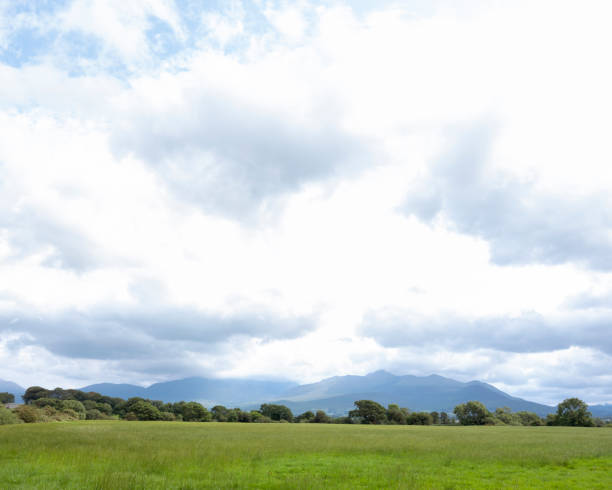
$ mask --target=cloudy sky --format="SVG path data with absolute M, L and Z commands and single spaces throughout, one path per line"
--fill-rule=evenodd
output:
M 398 374 L 440 374 L 461 380 L 482 379 L 514 395 L 549 404 L 576 395 L 591 403 L 612 402 L 612 125 L 611 4 L 607 1 L 494 1 L 72 0 L 0 0 L 0 378 L 25 385 L 77 386 L 104 381 L 142 384 L 190 376 L 285 378 L 308 383 L 331 375 L 364 374 L 382 368 Z

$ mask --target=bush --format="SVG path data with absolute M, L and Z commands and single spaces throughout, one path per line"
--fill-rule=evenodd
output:
M 74 411 L 78 414 L 79 418 L 83 420 L 86 419 L 86 410 L 84 406 L 80 401 L 74 400 L 65 400 L 61 402 L 61 409 L 64 410 L 69 409 Z
M 41 398 L 34 401 L 33 404 L 34 405 L 39 408 L 50 407 L 52 407 L 56 409 L 61 409 L 62 407 L 62 401 L 57 399 L 47 398 Z
M 273 420 L 268 417 L 260 414 L 258 413 L 260 412 L 255 412 L 259 414 L 260 415 L 258 416 L 253 418 L 252 421 L 256 423 L 271 423 L 272 421 Z M 252 414 L 253 416 L 253 411 Z
M 64 409 L 62 412 L 70 419 L 79 420 L 79 418 L 80 418 L 78 413 L 71 409 Z
M 414 412 L 409 414 L 406 418 L 406 424 L 411 425 L 432 425 L 432 417 L 430 413 L 426 412 Z
M 169 412 L 160 412 L 161 414 L 161 420 L 166 421 L 176 421 L 176 417 L 173 413 Z
M 1 405 L 0 406 L 0 425 L 6 425 L 20 423 L 24 422 L 14 413 L 10 410 Z
M 86 419 L 89 420 L 98 420 L 103 419 L 103 415 L 99 410 L 95 409 L 90 409 L 86 411 Z
M 15 408 L 14 412 L 19 419 L 26 423 L 34 423 L 42 421 L 43 415 L 41 411 L 32 406 L 26 405 L 22 405 Z
M 519 417 L 519 419 L 522 425 L 527 426 L 540 426 L 543 424 L 542 420 L 538 415 L 533 412 L 525 411 L 520 411 L 515 414 Z
M 348 416 L 344 416 L 342 417 L 337 417 L 332 419 L 332 423 L 337 424 L 354 424 L 355 422 L 353 418 Z

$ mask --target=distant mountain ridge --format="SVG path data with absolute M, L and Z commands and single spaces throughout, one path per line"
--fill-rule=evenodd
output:
M 553 407 L 513 397 L 490 385 L 479 381 L 462 382 L 436 375 L 422 377 L 410 375 L 399 376 L 380 370 L 364 376 L 352 375 L 330 377 L 315 383 L 302 385 L 286 382 L 273 382 L 238 379 L 225 379 L 191 378 L 154 384 L 146 388 L 137 385 L 107 383 L 90 385 L 79 389 L 86 391 L 94 391 L 110 396 L 128 398 L 136 396 L 170 402 L 185 400 L 196 400 L 206 405 L 219 404 L 244 408 L 258 408 L 260 403 L 271 402 L 287 405 L 295 413 L 321 409 L 332 415 L 342 415 L 353 409 L 354 401 L 360 399 L 372 399 L 384 405 L 395 403 L 415 411 L 445 411 L 450 413 L 457 404 L 472 400 L 482 401 L 490 410 L 506 406 L 514 411 L 527 410 L 543 415 L 554 411 Z
M 481 401 L 491 410 L 505 406 L 515 411 L 525 410 L 534 412 L 542 416 L 554 412 L 556 408 L 509 395 L 489 384 L 479 381 L 462 382 L 434 374 L 427 376 L 397 375 L 381 370 L 363 376 L 351 375 L 330 377 L 315 383 L 300 385 L 294 382 L 241 379 L 219 379 L 194 377 L 158 383 L 145 387 L 129 384 L 99 383 L 78 388 L 84 391 L 94 391 L 105 395 L 127 399 L 135 396 L 168 402 L 197 400 L 210 408 L 216 404 L 250 409 L 259 407 L 261 403 L 278 403 L 286 405 L 296 414 L 309 410 L 323 410 L 332 415 L 342 415 L 353 409 L 354 400 L 371 399 L 385 405 L 392 403 L 417 411 L 443 411 L 451 413 L 456 405 L 471 400 Z M 15 394 L 16 401 L 20 402 L 25 389 L 14 383 L 0 380 L 0 390 Z M 612 404 L 589 406 L 594 417 L 612 417 Z
M 145 387 L 134 385 L 105 383 L 86 386 L 80 389 L 84 391 L 93 391 L 109 396 L 125 398 L 140 397 L 167 402 L 188 401 L 198 401 L 205 404 L 220 403 L 238 405 L 281 396 L 288 390 L 297 386 L 297 383 L 282 381 L 269 381 L 242 379 L 217 379 L 198 377 L 192 377 L 178 380 L 158 383 Z
M 481 401 L 491 410 L 500 407 L 508 407 L 514 411 L 527 410 L 543 415 L 555 411 L 552 407 L 511 396 L 489 384 L 478 381 L 462 382 L 436 375 L 422 377 L 410 375 L 398 376 L 381 370 L 364 376 L 351 375 L 328 378 L 316 383 L 299 386 L 287 392 L 278 402 L 286 405 L 296 412 L 318 409 L 337 415 L 346 413 L 353 408 L 353 401 L 360 399 L 372 399 L 384 405 L 394 403 L 415 411 L 445 411 L 451 413 L 456 405 L 471 400 Z

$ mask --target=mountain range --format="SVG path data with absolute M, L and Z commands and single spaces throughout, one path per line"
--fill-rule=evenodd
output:
M 79 389 L 83 391 L 94 391 L 105 395 L 127 399 L 135 396 L 168 402 L 195 400 L 210 408 L 216 404 L 247 409 L 258 408 L 261 403 L 276 403 L 286 405 L 296 414 L 309 410 L 323 410 L 332 415 L 342 415 L 354 408 L 354 400 L 371 399 L 385 405 L 392 403 L 418 411 L 444 411 L 451 414 L 455 405 L 471 400 L 478 400 L 485 404 L 490 411 L 500 407 L 509 407 L 512 411 L 528 410 L 544 416 L 555 411 L 554 407 L 514 397 L 486 383 L 479 381 L 462 382 L 437 375 L 423 376 L 404 375 L 400 376 L 381 370 L 363 376 L 351 375 L 330 377 L 315 383 L 300 385 L 292 382 L 238 379 L 217 379 L 194 377 L 153 384 L 147 387 L 128 384 L 103 383 L 85 386 Z M 17 402 L 25 390 L 15 383 L 0 380 L 0 392 L 6 391 L 15 394 Z M 612 405 L 592 405 L 590 409 L 595 417 L 612 417 Z
M 478 381 L 462 382 L 436 375 L 422 377 L 410 375 L 397 376 L 385 371 L 377 371 L 364 376 L 355 376 L 351 375 L 328 378 L 316 383 L 297 386 L 289 390 L 276 402 L 289 406 L 296 414 L 304 411 L 321 409 L 330 414 L 337 415 L 344 414 L 353 408 L 354 400 L 371 399 L 385 405 L 392 403 L 409 408 L 414 411 L 443 411 L 451 413 L 456 405 L 471 400 L 481 401 L 491 410 L 500 407 L 508 407 L 514 411 L 527 410 L 543 415 L 554 411 L 553 407 L 513 397 L 489 384 Z

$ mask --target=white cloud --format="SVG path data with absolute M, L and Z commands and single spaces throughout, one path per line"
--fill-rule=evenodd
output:
M 73 0 L 67 10 L 60 13 L 54 21 L 59 22 L 59 28 L 65 31 L 77 31 L 100 38 L 107 48 L 119 54 L 121 58 L 130 64 L 137 64 L 150 56 L 150 47 L 146 33 L 152 26 L 151 21 L 152 16 L 168 24 L 177 37 L 183 37 L 184 33 L 174 0 L 139 0 L 126 2 L 119 0 Z
M 555 262 L 525 251 L 526 246 L 551 240 L 541 232 L 543 222 L 566 234 L 579 230 L 608 235 L 609 201 L 599 198 L 612 184 L 607 170 L 611 72 L 604 60 L 611 35 L 605 27 L 607 3 L 589 3 L 579 9 L 566 2 L 485 4 L 469 9 L 436 7 L 422 16 L 398 6 L 357 13 L 345 5 L 311 7 L 303 3 L 269 4 L 259 11 L 277 32 L 251 22 L 252 3 L 232 3 L 231 9 L 196 13 L 191 20 L 171 2 L 74 2 L 55 15 L 60 33 L 53 52 L 17 67 L 0 67 L 0 314 L 33 313 L 43 322 L 81 313 L 93 326 L 108 320 L 108 311 L 120 311 L 119 330 L 133 330 L 135 340 L 151 333 L 140 325 L 153 304 L 163 313 L 185 311 L 225 318 L 264 315 L 272 327 L 248 329 L 234 325 L 245 336 L 235 343 L 163 344 L 165 357 L 143 371 L 125 361 L 83 360 L 86 381 L 100 381 L 105 372 L 115 380 L 150 381 L 188 373 L 186 362 L 170 362 L 182 348 L 194 371 L 230 375 L 283 373 L 308 382 L 330 374 L 362 373 L 382 367 L 420 374 L 436 373 L 487 380 L 545 402 L 566 392 L 552 373 L 559 362 L 571 363 L 574 380 L 600 380 L 580 393 L 600 402 L 612 395 L 600 386 L 610 368 L 607 356 L 589 372 L 586 361 L 597 356 L 597 345 L 552 347 L 543 353 L 504 353 L 482 344 L 470 349 L 445 345 L 383 346 L 358 330 L 368 311 L 403 311 L 423 319 L 439 313 L 480 321 L 537 314 L 566 327 L 576 314 L 567 305 L 581 294 L 612 290 L 610 269 L 584 268 L 584 246 Z M 450 130 L 484 122 L 496 129 L 478 186 L 436 171 L 435 163 L 445 151 L 457 152 L 446 140 Z M 22 344 L 16 343 L 14 326 L 0 325 L 3 358 L 16 356 L 11 365 L 24 366 L 37 356 L 53 367 L 47 382 L 80 384 L 71 375 L 75 360 L 48 338 L 48 346 L 23 342 L 40 330 L 22 331 Z M 417 181 L 426 183 L 452 206 L 439 220 L 424 222 L 401 212 Z M 515 206 L 502 216 L 505 234 L 476 233 L 485 213 L 486 202 L 464 192 L 493 192 L 502 186 Z M 98 38 L 104 49 L 88 62 L 87 77 L 66 70 L 68 31 Z M 157 55 L 148 34 L 153 16 L 164 22 L 183 46 L 170 56 Z M 530 259 L 495 265 L 496 246 L 510 246 L 518 258 L 524 252 Z M 312 320 L 297 337 L 274 328 L 279 319 L 299 329 L 303 318 Z M 130 68 L 120 81 L 107 62 L 116 55 Z M 15 369 L 2 377 L 32 383 L 35 376 Z M 423 330 L 442 335 L 454 327 L 422 324 Z M 529 218 L 534 236 L 521 233 L 520 216 Z M 580 209 L 566 205 L 562 196 L 580 196 Z M 462 211 L 473 226 L 459 226 L 454 212 Z M 201 325 L 203 335 L 225 324 L 219 322 Z M 208 361 L 196 362 L 198 349 L 207 350 Z M 533 208 L 514 201 L 528 197 Z M 565 226 L 570 216 L 581 226 Z M 564 213 L 556 220 L 546 213 Z

